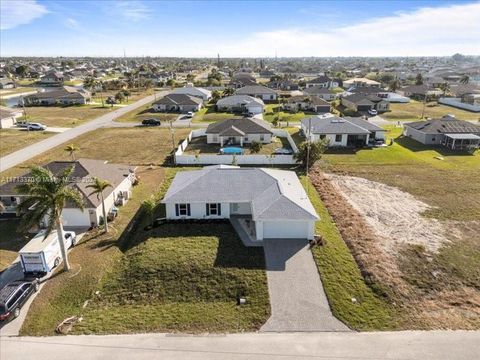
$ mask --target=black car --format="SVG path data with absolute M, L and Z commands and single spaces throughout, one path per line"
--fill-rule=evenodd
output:
M 7 321 L 13 318 L 17 318 L 19 316 L 21 308 L 34 292 L 36 292 L 39 288 L 39 284 L 37 280 L 32 281 L 28 280 L 17 280 L 9 283 L 0 290 L 0 321 Z
M 160 120 L 153 118 L 147 118 L 142 121 L 142 125 L 147 126 L 159 126 L 161 124 Z

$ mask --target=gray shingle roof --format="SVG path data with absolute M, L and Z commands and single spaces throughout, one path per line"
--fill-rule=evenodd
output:
M 269 88 L 264 86 L 258 85 L 248 85 L 250 86 L 245 86 L 237 90 L 236 90 L 235 94 L 242 95 L 253 95 L 272 94 L 276 94 L 276 92 Z
M 366 126 L 368 124 L 362 124 L 359 118 L 353 118 L 356 120 L 351 120 L 352 118 L 329 117 L 314 116 L 312 117 L 308 117 L 301 120 L 302 125 L 307 128 L 310 127 L 313 134 L 369 134 L 372 130 L 367 129 Z M 377 127 L 374 131 L 379 131 L 383 129 Z M 369 124 L 369 127 L 373 128 L 374 124 Z
M 406 123 L 404 126 L 410 127 L 427 134 L 462 133 L 467 133 L 480 134 L 480 127 L 475 125 L 468 121 L 458 120 L 454 118 L 449 117 L 445 117 L 441 119 L 435 119 L 424 121 L 419 121 L 410 123 Z
M 324 75 L 308 81 L 305 83 L 312 84 L 324 83 L 329 82 L 333 80 L 327 76 L 324 76 Z
M 192 96 L 185 94 L 169 94 L 154 103 L 154 104 L 171 105 L 198 105 L 203 103 L 202 99 Z
M 172 203 L 247 202 L 252 204 L 252 220 L 316 220 L 318 217 L 295 173 L 290 171 L 256 168 L 243 168 L 228 166 L 210 166 L 201 170 L 182 172 L 177 173 L 162 202 L 167 203 Z
M 313 86 L 303 90 L 304 95 L 305 94 L 310 95 L 329 94 L 334 94 L 334 92 L 327 88 L 320 86 Z
M 211 124 L 207 127 L 206 134 L 222 134 L 229 129 L 234 128 L 238 131 L 238 130 L 246 134 L 272 134 L 270 124 L 262 120 L 253 118 L 244 118 L 240 119 L 229 119 L 221 121 Z

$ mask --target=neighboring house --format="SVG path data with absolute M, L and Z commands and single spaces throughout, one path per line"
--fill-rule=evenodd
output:
M 329 113 L 331 110 L 331 105 L 326 101 L 316 96 L 311 96 L 301 95 L 299 96 L 293 96 L 287 99 L 287 102 L 283 106 L 284 109 L 290 111 L 310 111 L 318 113 Z
M 378 126 L 361 117 L 349 117 L 323 116 L 318 116 L 308 117 L 301 120 L 301 128 L 304 135 L 312 141 L 317 141 L 321 139 L 328 138 L 330 147 L 355 147 L 368 145 L 371 142 L 376 140 L 380 141 L 385 140 L 385 130 Z
M 415 85 L 407 86 L 397 90 L 396 92 L 401 95 L 410 98 L 424 100 L 425 96 L 433 98 L 441 96 L 444 91 L 437 89 L 425 84 L 422 85 Z
M 260 98 L 264 101 L 272 101 L 277 100 L 277 93 L 273 90 L 261 85 L 250 85 L 252 86 L 247 86 L 237 89 L 235 93 L 237 95 L 248 95 L 254 97 Z
M 375 95 L 354 94 L 344 97 L 342 97 L 341 101 L 342 105 L 351 110 L 358 112 L 371 110 L 373 109 L 379 112 L 383 112 L 388 111 L 390 106 L 389 102 Z
M 470 122 L 456 119 L 452 117 L 446 116 L 440 119 L 434 119 L 409 123 L 404 123 L 404 136 L 411 138 L 425 145 L 441 145 L 454 150 L 469 150 L 473 148 L 478 148 L 480 143 L 480 126 L 477 126 Z
M 204 101 L 208 101 L 212 96 L 212 95 L 211 91 L 201 88 L 194 87 L 192 84 L 187 84 L 187 86 L 179 88 L 174 89 L 171 93 L 172 94 L 184 94 L 200 98 Z
M 334 88 L 339 86 L 339 82 L 330 78 L 330 77 L 324 75 L 308 81 L 306 83 L 306 88 L 315 87 L 330 88 Z
M 16 85 L 14 81 L 8 78 L 0 78 L 0 89 L 11 89 L 16 87 Z
M 217 122 L 209 125 L 206 130 L 207 140 L 207 144 L 219 144 L 222 146 L 227 143 L 230 145 L 237 144 L 241 146 L 245 143 L 250 143 L 254 141 L 261 143 L 266 144 L 271 142 L 273 133 L 270 124 L 262 120 L 254 118 L 243 118 L 241 119 L 229 119 Z
M 376 81 L 365 78 L 353 78 L 348 80 L 343 81 L 343 86 L 346 90 L 352 87 L 357 87 L 355 88 L 362 87 L 373 87 L 380 88 L 382 84 Z
M 67 86 L 64 86 L 58 90 L 50 91 L 39 92 L 34 94 L 23 97 L 23 102 L 25 106 L 36 105 L 81 105 L 88 104 L 91 100 L 91 93 L 84 89 Z
M 472 84 L 460 84 L 458 85 L 452 85 L 449 92 L 451 93 L 453 97 L 461 97 L 468 94 L 480 94 L 480 87 L 476 85 Z
M 480 93 L 466 93 L 461 96 L 461 102 L 467 104 L 476 106 L 480 106 Z
M 110 164 L 103 160 L 83 159 L 76 161 L 53 161 L 44 166 L 56 175 L 60 174 L 65 169 L 73 165 L 74 170 L 71 176 L 71 184 L 69 185 L 80 193 L 84 202 L 84 211 L 69 204 L 66 205 L 62 212 L 62 220 L 64 225 L 70 227 L 74 226 L 85 227 L 96 226 L 100 224 L 103 216 L 101 200 L 95 195 L 88 196 L 93 191 L 88 187 L 94 177 L 109 181 L 113 185 L 103 191 L 107 213 L 114 208 L 115 204 L 122 204 L 131 197 L 131 187 L 135 180 L 135 170 L 126 165 Z M 15 188 L 17 184 L 21 183 L 23 179 L 29 179 L 30 173 L 16 178 L 16 181 L 8 182 L 0 185 L 0 200 L 6 207 L 6 212 L 11 213 L 16 213 L 16 209 L 26 195 L 18 194 Z
M 56 71 L 50 71 L 40 78 L 40 83 L 47 85 L 62 85 L 65 80 L 64 77 L 63 73 Z
M 247 73 L 237 73 L 232 79 L 229 84 L 232 87 L 236 89 L 241 88 L 247 86 L 257 85 L 256 80 L 253 76 Z
M 303 92 L 303 94 L 308 95 L 315 96 L 327 101 L 331 101 L 335 99 L 336 98 L 336 94 L 331 90 L 327 88 L 323 87 L 315 86 L 314 86 L 306 88 Z
M 201 98 L 189 95 L 183 94 L 169 94 L 157 101 L 152 104 L 153 110 L 157 112 L 184 112 L 182 113 L 193 111 L 191 112 L 195 112 L 201 109 L 203 102 Z
M 23 115 L 21 110 L 0 106 L 0 129 L 4 128 L 8 128 L 14 126 L 17 122 L 17 118 Z
M 243 113 L 262 114 L 265 106 L 262 100 L 251 96 L 245 95 L 233 95 L 221 99 L 217 101 L 216 106 L 218 111 L 238 112 Z
M 266 86 L 272 89 L 286 91 L 292 91 L 299 90 L 299 86 L 297 83 L 287 80 L 274 80 L 276 81 L 271 81 L 266 84 Z
M 254 240 L 259 241 L 266 239 L 279 239 L 279 241 L 288 241 L 288 239 L 314 239 L 315 223 L 319 218 L 301 184 L 295 172 L 275 169 L 253 168 L 244 168 L 222 165 L 205 167 L 201 170 L 178 172 L 162 201 L 166 207 L 166 217 L 171 220 L 192 219 L 229 219 L 233 222 L 241 220 L 241 226 L 247 236 Z

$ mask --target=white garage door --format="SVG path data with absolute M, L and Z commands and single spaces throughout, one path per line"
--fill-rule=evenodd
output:
M 282 222 L 276 221 L 268 221 L 264 223 L 264 233 L 263 235 L 265 239 L 272 238 L 301 238 L 308 239 L 308 234 L 309 226 L 308 222 L 304 222 L 286 221 Z

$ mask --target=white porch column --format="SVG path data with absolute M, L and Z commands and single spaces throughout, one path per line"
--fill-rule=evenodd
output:
M 243 146 L 243 139 L 244 141 L 243 137 L 240 137 L 240 144 L 242 148 Z
M 219 137 L 220 141 L 220 146 L 223 147 L 223 136 L 221 136 Z

